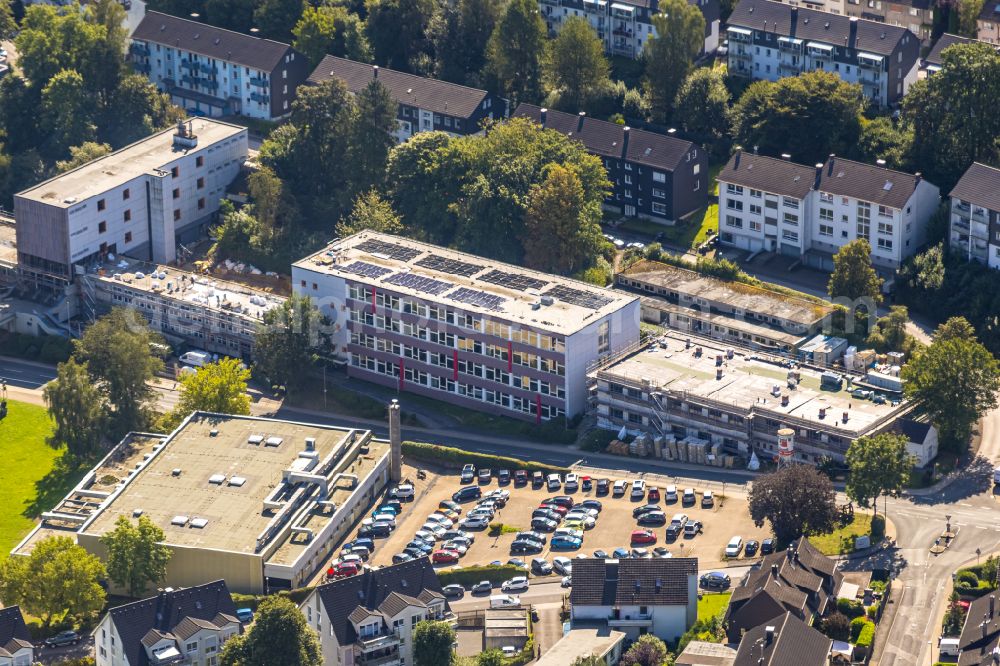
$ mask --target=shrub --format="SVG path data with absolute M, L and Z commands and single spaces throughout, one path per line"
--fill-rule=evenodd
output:
M 867 649 L 871 647 L 874 638 L 875 630 L 875 625 L 872 621 L 867 621 L 862 628 L 858 637 L 855 643 L 856 646 Z
M 56 336 L 43 336 L 43 341 L 38 359 L 45 363 L 54 364 L 64 362 L 69 359 L 72 349 L 70 340 Z
M 494 584 L 498 584 L 512 577 L 525 575 L 525 569 L 512 565 L 485 565 L 438 571 L 437 575 L 441 585 L 457 584 L 465 586 L 469 586 L 482 581 L 487 580 Z
M 876 515 L 871 519 L 870 534 L 871 542 L 874 544 L 884 539 L 886 526 L 885 519 L 882 515 Z
M 564 467 L 549 465 L 533 461 L 524 461 L 510 457 L 468 452 L 458 448 L 408 441 L 403 441 L 402 446 L 402 452 L 404 456 L 430 462 L 435 462 L 450 468 L 460 468 L 466 464 L 470 463 L 478 467 L 486 467 L 494 469 L 524 469 L 529 472 L 540 471 L 544 473 L 558 473 L 563 474 L 571 470 Z
M 850 627 L 849 638 L 850 642 L 855 643 L 868 620 L 864 617 L 857 617 L 850 621 Z
M 971 587 L 978 587 L 979 583 L 979 579 L 975 572 L 968 569 L 962 569 L 957 574 L 957 583 L 964 583 Z
M 862 602 L 856 600 L 842 599 L 837 599 L 837 610 L 849 618 L 856 618 L 865 614 L 865 610 Z
M 839 612 L 835 612 L 823 619 L 821 626 L 822 633 L 834 640 L 847 641 L 851 637 L 852 621 L 845 615 Z

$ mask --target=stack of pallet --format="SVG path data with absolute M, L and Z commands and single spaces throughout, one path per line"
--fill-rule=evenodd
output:
M 621 440 L 615 439 L 610 442 L 606 450 L 607 453 L 615 455 L 629 455 L 629 445 Z

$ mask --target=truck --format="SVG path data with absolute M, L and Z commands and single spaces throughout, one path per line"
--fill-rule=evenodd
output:
M 181 363 L 189 366 L 198 367 L 202 367 L 212 361 L 212 356 L 208 352 L 197 350 L 194 350 L 183 353 L 179 358 Z

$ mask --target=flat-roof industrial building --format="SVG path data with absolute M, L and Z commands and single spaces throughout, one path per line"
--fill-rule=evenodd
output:
M 337 543 L 385 485 L 389 477 L 390 443 L 374 439 L 370 431 L 253 417 L 194 412 L 170 435 L 128 436 L 56 507 L 42 516 L 42 523 L 13 552 L 26 555 L 38 540 L 54 533 L 74 533 L 79 544 L 103 558 L 105 551 L 99 537 L 112 530 L 119 517 L 147 516 L 163 530 L 172 552 L 164 585 L 186 587 L 224 578 L 231 591 L 247 593 L 302 586 L 323 565 Z
M 349 375 L 484 411 L 536 421 L 575 415 L 587 408 L 586 372 L 594 362 L 639 340 L 639 299 L 633 295 L 383 233 L 363 232 L 338 241 L 291 266 L 293 290 L 312 298 L 333 322 L 332 350 L 347 359 Z

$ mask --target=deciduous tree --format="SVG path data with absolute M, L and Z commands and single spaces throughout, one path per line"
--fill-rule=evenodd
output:
M 255 25 L 265 37 L 278 41 L 287 42 L 291 40 L 293 30 L 305 10 L 303 0 L 262 0 L 257 6 L 253 14 Z
M 429 22 L 434 12 L 434 0 L 366 0 L 367 19 L 365 24 L 368 40 L 372 48 L 375 60 L 378 64 L 401 71 L 422 73 L 431 67 L 429 56 L 430 42 L 427 33 Z
M 245 633 L 227 641 L 222 651 L 220 662 L 221 666 L 322 666 L 323 662 L 321 646 L 316 632 L 307 625 L 305 616 L 293 602 L 284 597 L 273 595 L 265 598 L 258 606 L 253 626 Z
M 857 239 L 842 246 L 833 257 L 834 267 L 828 285 L 828 292 L 831 298 L 844 298 L 854 301 L 868 299 L 875 304 L 881 303 L 881 287 L 882 281 L 872 266 L 871 257 L 871 246 L 866 239 Z
M 43 90 L 41 110 L 44 126 L 49 134 L 49 153 L 54 156 L 62 156 L 68 154 L 71 146 L 91 140 L 96 137 L 96 127 L 92 119 L 92 111 L 86 95 L 83 77 L 77 71 L 63 70 L 53 76 Z
M 398 103 L 394 100 L 386 87 L 375 78 L 363 90 L 358 93 L 355 99 L 356 107 L 348 141 L 350 150 L 348 157 L 351 163 L 352 193 L 362 192 L 381 184 L 384 178 L 387 160 L 390 151 L 396 144 L 392 134 L 397 128 Z
M 314 360 L 314 351 L 322 340 L 321 322 L 322 318 L 308 296 L 293 295 L 282 304 L 268 311 L 255 337 L 255 370 L 272 384 L 283 386 L 289 395 L 305 381 L 308 369 Z
M 837 515 L 833 485 L 829 478 L 808 465 L 794 464 L 757 478 L 754 482 L 748 497 L 750 515 L 756 526 L 761 527 L 768 521 L 777 540 L 782 543 L 789 543 L 803 535 L 828 533 L 834 528 Z
M 115 528 L 102 536 L 100 540 L 107 550 L 107 569 L 110 579 L 132 597 L 141 597 L 151 585 L 155 585 L 165 579 L 167 565 L 172 553 L 171 549 L 163 543 L 165 536 L 162 530 L 147 516 L 141 514 L 136 525 L 126 516 L 120 516 L 115 523 Z
M 339 222 L 336 229 L 338 235 L 342 237 L 351 235 L 364 230 L 370 230 L 396 234 L 402 231 L 403 227 L 400 217 L 393 209 L 391 204 L 380 196 L 376 190 L 372 189 L 358 196 L 350 214 Z
M 574 112 L 580 110 L 584 102 L 596 92 L 609 85 L 609 66 L 604 54 L 604 45 L 586 18 L 574 16 L 565 20 L 556 38 L 549 43 L 543 71 L 550 89 L 560 94 L 560 106 Z
M 694 60 L 704 45 L 705 19 L 698 7 L 683 0 L 666 0 L 659 5 L 659 12 L 652 17 L 652 23 L 655 29 L 655 36 L 647 39 L 645 46 L 646 70 L 644 81 L 654 121 L 663 122 L 671 116 L 673 103 L 683 82 L 690 72 Z
M 702 142 L 715 142 L 722 138 L 726 133 L 730 94 L 726 86 L 724 70 L 720 68 L 701 67 L 696 69 L 684 79 L 675 99 L 673 117 L 676 123 L 695 139 Z
M 112 149 L 110 145 L 105 143 L 100 143 L 87 141 L 77 146 L 70 147 L 70 158 L 67 160 L 57 161 L 56 166 L 58 172 L 65 172 L 76 168 L 110 153 Z
M 622 656 L 620 663 L 624 666 L 662 666 L 668 658 L 668 649 L 662 640 L 651 634 L 642 634 Z
M 435 72 L 438 77 L 448 81 L 478 87 L 484 86 L 482 73 L 487 61 L 486 52 L 488 43 L 503 9 L 502 3 L 491 0 L 459 0 L 455 3 L 443 3 L 430 28 L 435 56 Z
M 975 39 L 978 34 L 978 19 L 986 0 L 961 0 L 957 5 L 959 17 L 959 28 L 960 34 Z M 954 5 L 952 9 L 954 12 Z
M 890 117 L 881 116 L 869 121 L 865 121 L 862 126 L 857 147 L 858 156 L 863 162 L 874 163 L 880 159 L 885 161 L 887 168 L 908 171 L 911 163 L 910 156 L 914 139 L 912 128 L 907 123 L 895 121 Z
M 850 476 L 846 486 L 847 495 L 852 501 L 865 508 L 873 507 L 877 514 L 877 498 L 901 492 L 905 486 L 913 463 L 911 456 L 907 453 L 907 437 L 889 431 L 871 436 L 861 437 L 851 443 L 846 454 L 846 461 L 850 471 Z
M 542 96 L 542 62 L 546 46 L 546 26 L 540 15 L 537 3 L 532 0 L 510 0 L 507 5 L 490 39 L 487 49 L 488 68 L 496 81 L 498 90 L 518 103 L 524 101 L 538 101 Z
M 225 414 L 250 415 L 250 398 L 247 392 L 247 383 L 250 378 L 250 371 L 236 358 L 223 358 L 215 362 L 207 364 L 197 369 L 194 373 L 186 374 L 181 377 L 181 394 L 177 409 L 183 416 L 195 411 L 204 411 Z
M 453 650 L 452 646 L 455 640 L 455 631 L 447 622 L 426 620 L 418 623 L 414 629 L 412 638 L 413 642 L 412 646 L 415 666 L 447 666 L 453 662 Z
M 10 39 L 17 33 L 17 26 L 12 9 L 12 2 L 5 0 L 0 0 L 0 39 Z
M 293 30 L 295 48 L 302 52 L 315 68 L 326 54 L 364 62 L 371 58 L 371 52 L 364 29 L 364 22 L 341 5 L 325 5 L 315 6 L 307 5 Z
M 49 441 L 55 447 L 66 446 L 69 453 L 77 459 L 87 459 L 98 450 L 103 438 L 104 418 L 104 400 L 100 391 L 94 385 L 88 373 L 88 366 L 71 359 L 58 365 L 56 378 L 45 386 L 43 393 L 49 413 L 55 423 L 55 429 Z

